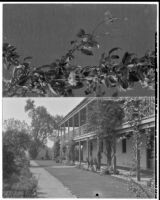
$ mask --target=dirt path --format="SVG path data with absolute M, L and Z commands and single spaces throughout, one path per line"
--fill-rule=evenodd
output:
M 30 169 L 33 174 L 38 178 L 38 198 L 74 198 L 74 197 L 71 193 L 58 179 L 53 176 L 42 167 L 39 166 L 35 161 L 31 161 L 31 165 Z

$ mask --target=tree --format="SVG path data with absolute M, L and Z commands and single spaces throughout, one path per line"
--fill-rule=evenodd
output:
M 68 159 L 69 161 L 73 161 L 74 163 L 75 159 L 75 141 L 72 139 L 71 139 L 68 144 Z
M 25 108 L 25 112 L 28 112 L 28 116 L 31 118 L 31 122 L 32 132 L 31 130 L 32 141 L 31 150 L 33 158 L 36 158 L 36 156 L 38 152 L 39 147 L 41 147 L 45 145 L 49 136 L 52 136 L 53 131 L 55 127 L 56 123 L 53 116 L 49 114 L 46 108 L 42 106 L 35 107 L 34 101 L 30 100 L 27 100 Z
M 89 108 L 89 117 L 88 115 L 89 121 L 89 126 L 92 130 L 96 130 L 96 132 L 98 139 L 98 156 L 99 168 L 100 166 L 101 150 L 100 145 L 102 140 L 105 139 L 106 147 L 107 165 L 111 167 L 112 159 L 112 153 L 113 151 L 114 165 L 114 173 L 116 173 L 116 133 L 115 129 L 122 123 L 124 116 L 124 112 L 122 107 L 119 101 L 113 100 L 108 100 L 106 101 L 102 99 L 96 99 L 96 100 Z
M 23 132 L 30 134 L 31 128 L 28 124 L 24 121 L 17 120 L 13 118 L 9 118 L 11 119 L 4 120 L 3 123 L 3 129 L 4 131 L 15 130 Z
M 9 120 L 5 120 L 4 123 L 5 130 L 3 132 L 3 179 L 6 180 L 10 178 L 14 173 L 19 173 L 20 169 L 18 163 L 17 165 L 17 161 L 21 162 L 22 165 L 24 161 L 22 161 L 25 157 L 25 151 L 29 149 L 30 145 L 30 138 L 28 126 L 24 121 L 22 122 L 18 120 L 10 119 Z
M 59 138 L 56 138 L 55 142 L 54 143 L 53 149 L 54 159 L 57 160 L 59 158 L 60 154 L 60 142 Z
M 46 147 L 46 153 L 45 158 L 46 160 L 50 160 L 49 151 L 48 147 L 47 149 Z
M 63 118 L 63 116 L 61 115 L 55 115 L 54 117 L 55 125 L 55 129 L 58 130 L 58 124 Z
M 143 138 L 144 134 L 147 136 L 147 143 L 149 143 L 148 140 L 149 141 L 151 133 L 150 131 L 142 132 L 141 125 L 142 119 L 147 116 L 151 114 L 151 112 L 155 112 L 153 111 L 150 111 L 152 107 L 153 110 L 155 109 L 154 107 L 155 105 L 154 98 L 127 98 L 125 101 L 124 105 L 124 109 L 126 114 L 127 119 L 129 123 L 132 128 L 133 146 L 134 157 L 136 168 L 137 177 L 137 181 L 140 181 L 141 178 L 140 173 L 140 169 L 141 169 L 140 165 L 141 161 L 140 156 L 140 152 L 143 141 Z
M 27 60 L 33 58 L 29 56 L 24 58 L 22 62 L 19 60 L 19 56 L 15 47 L 7 43 L 4 43 L 3 48 L 3 60 L 6 70 L 12 68 L 12 72 L 11 79 L 7 81 L 4 78 L 3 83 L 4 87 L 3 88 L 4 96 L 73 96 L 73 89 L 77 89 L 85 87 L 85 95 L 93 94 L 96 96 L 102 96 L 106 93 L 102 89 L 103 84 L 107 88 L 117 88 L 117 91 L 128 90 L 134 87 L 134 83 L 139 82 L 143 88 L 144 87 L 154 90 L 155 86 L 156 62 L 157 56 L 155 51 L 147 51 L 143 57 L 137 57 L 135 53 L 125 52 L 121 59 L 117 52 L 122 49 L 118 47 L 112 48 L 108 53 L 104 52 L 102 54 L 98 65 L 90 66 L 92 65 L 86 66 L 73 65 L 72 62 L 75 57 L 75 53 L 79 52 L 87 56 L 94 56 L 94 50 L 99 48 L 100 45 L 97 40 L 98 36 L 99 36 L 97 32 L 101 25 L 114 23 L 118 20 L 120 22 L 124 20 L 113 16 L 110 11 L 106 11 L 101 21 L 94 27 L 92 32 L 90 33 L 81 28 L 77 34 L 75 39 L 70 42 L 71 47 L 65 55 L 49 64 L 43 65 L 39 67 L 33 67 Z M 102 36 L 107 36 L 107 33 Z
M 23 156 L 24 151 L 29 149 L 30 143 L 30 135 L 24 132 L 15 130 L 13 129 L 14 130 L 9 130 L 3 133 L 3 142 L 11 151 L 15 153 L 18 158 L 19 155 L 19 157 Z
M 30 144 L 30 128 L 28 124 L 24 121 L 16 120 L 14 118 L 10 118 L 12 119 L 4 120 L 3 125 L 3 130 L 4 128 L 3 135 L 3 143 L 8 146 L 11 150 L 12 151 L 13 151 L 17 156 L 22 154 L 20 153 L 28 149 Z
M 3 181 L 8 180 L 11 176 L 13 173 L 17 173 L 19 172 L 17 168 L 17 166 L 15 162 L 15 155 L 13 151 L 10 151 L 12 150 L 7 147 L 9 146 L 4 143 L 3 144 Z

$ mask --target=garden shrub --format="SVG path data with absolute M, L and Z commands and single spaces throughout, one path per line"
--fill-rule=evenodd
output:
M 18 173 L 19 171 L 15 162 L 15 156 L 14 152 L 13 152 L 9 149 L 7 145 L 3 144 L 3 181 L 10 178 L 13 175 L 11 174 Z
M 3 187 L 3 197 L 8 197 L 6 198 L 13 197 L 11 198 L 22 197 L 32 197 L 36 196 L 37 190 L 38 180 L 36 180 L 35 176 L 34 178 L 28 167 L 24 166 L 20 171 L 19 174 L 14 173 L 7 182 L 6 181 Z
M 128 190 L 134 192 L 136 196 L 136 197 L 141 198 L 155 198 L 155 190 L 153 190 L 150 188 L 144 185 L 143 187 L 141 184 L 140 184 L 136 182 L 131 178 L 130 179 L 128 187 Z

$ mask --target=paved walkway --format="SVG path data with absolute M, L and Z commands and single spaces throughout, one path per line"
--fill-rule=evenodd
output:
M 30 161 L 30 165 L 31 165 L 30 169 L 33 174 L 38 178 L 38 198 L 72 198 L 76 197 L 72 195 L 70 191 L 66 188 L 64 186 L 60 181 L 53 176 L 43 168 L 38 165 L 35 161 Z
M 58 164 L 53 161 L 35 161 L 41 166 L 45 168 L 50 174 L 50 176 L 54 176 L 55 177 L 59 180 L 68 188 L 69 188 L 72 193 L 73 194 L 78 198 L 94 198 L 98 197 L 103 198 L 136 198 L 135 194 L 129 191 L 128 190 L 128 185 L 126 181 L 124 180 L 118 179 L 109 175 L 103 176 L 99 176 L 101 175 L 88 171 L 86 171 L 69 166 L 67 167 L 63 167 L 63 165 Z

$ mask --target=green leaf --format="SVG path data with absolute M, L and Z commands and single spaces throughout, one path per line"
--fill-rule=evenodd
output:
M 30 56 L 27 56 L 29 57 L 26 57 L 22 60 L 25 61 L 29 59 L 32 59 L 34 57 Z
M 113 83 L 117 83 L 117 78 L 113 75 L 109 75 L 108 77 L 110 82 Z
M 56 96 L 58 95 L 56 91 L 52 88 L 52 87 L 48 82 L 48 87 L 51 93 Z
M 119 79 L 119 82 L 123 89 L 127 89 L 129 85 L 128 81 L 125 79 Z
M 77 32 L 77 37 L 82 38 L 84 37 L 85 33 L 84 29 L 80 29 L 78 33 Z
M 82 48 L 81 51 L 82 53 L 86 55 L 93 56 L 93 52 L 90 50 L 86 48 Z
M 71 45 L 76 43 L 78 41 L 76 40 L 70 42 L 71 44 Z
M 114 47 L 116 48 L 112 48 L 109 52 L 108 55 L 110 56 L 112 52 L 122 49 L 119 47 Z
M 122 59 L 122 63 L 125 64 L 129 64 L 131 61 L 132 56 L 136 54 L 132 53 L 125 52 L 125 53 Z
M 117 55 L 113 55 L 112 54 L 111 59 L 119 59 L 119 56 Z

